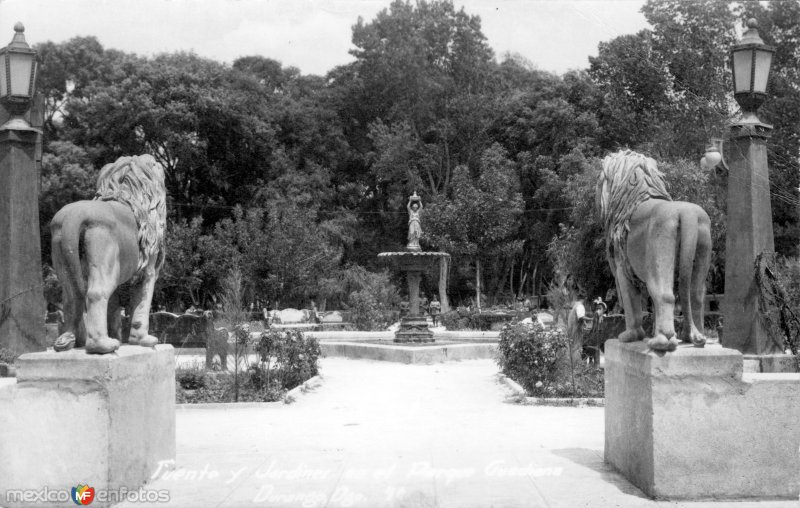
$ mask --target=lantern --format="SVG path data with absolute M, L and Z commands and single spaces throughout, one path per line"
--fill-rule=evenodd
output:
M 15 34 L 10 44 L 4 48 L 0 48 L 0 101 L 13 117 L 6 125 L 22 123 L 27 127 L 31 127 L 22 117 L 29 109 L 35 90 L 35 84 L 37 69 L 36 53 L 27 43 L 24 36 L 24 26 L 19 22 L 14 26 Z
M 774 49 L 763 42 L 759 35 L 756 19 L 750 19 L 747 24 L 748 28 L 739 43 L 734 46 L 731 52 L 731 61 L 733 76 L 735 98 L 745 114 L 745 119 L 758 121 L 755 113 L 767 97 L 766 91 Z

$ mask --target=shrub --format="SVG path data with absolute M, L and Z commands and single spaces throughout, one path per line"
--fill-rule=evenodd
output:
M 504 327 L 500 335 L 498 346 L 498 363 L 503 373 L 518 382 L 532 395 L 543 396 L 547 394 L 550 386 L 557 381 L 559 364 L 567 355 L 568 346 L 565 334 L 559 330 L 547 330 L 539 324 L 535 322 L 531 324 L 513 323 Z
M 531 324 L 515 323 L 506 326 L 501 332 L 498 347 L 498 363 L 503 373 L 520 384 L 531 396 L 550 397 L 603 397 L 604 381 L 603 370 L 594 363 L 587 364 L 581 361 L 570 358 L 568 340 L 564 332 L 558 329 L 547 329 L 535 321 Z
M 191 366 L 187 367 L 177 367 L 175 373 L 175 377 L 178 384 L 185 390 L 197 390 L 206 386 L 205 371 L 201 366 Z
M 280 331 L 275 329 L 262 333 L 255 345 L 255 349 L 259 356 L 259 363 L 251 368 L 251 384 L 258 389 L 267 390 L 272 390 L 275 381 L 279 389 L 288 390 L 298 386 L 318 373 L 318 361 L 320 354 L 320 346 L 315 338 L 306 338 L 300 330 L 290 330 Z
M 445 327 L 448 331 L 462 330 L 460 321 L 461 319 L 458 311 L 452 311 L 441 314 L 440 319 L 441 325 Z
M 495 325 L 495 330 L 499 327 L 498 323 L 511 322 L 516 318 L 515 314 L 503 311 L 498 311 L 490 310 L 490 311 L 478 313 L 476 312 L 469 317 L 469 324 L 470 328 L 483 331 L 493 330 L 492 329 Z
M 279 401 L 285 392 L 303 383 L 318 373 L 319 345 L 316 339 L 304 337 L 303 333 L 298 330 L 277 331 L 273 329 L 260 334 L 252 346 L 259 357 L 259 361 L 251 365 L 237 375 L 229 372 L 209 372 L 199 365 L 176 368 L 176 401 L 180 403 L 249 401 Z M 239 327 L 241 337 L 245 336 L 246 327 Z
M 0 348 L 0 363 L 13 364 L 19 355 L 18 355 L 9 349 L 5 348 Z
M 348 305 L 351 317 L 351 321 L 357 330 L 362 331 L 370 331 L 385 330 L 389 325 L 389 319 L 391 319 L 391 313 L 386 311 L 370 291 L 362 290 L 350 294 L 348 301 Z

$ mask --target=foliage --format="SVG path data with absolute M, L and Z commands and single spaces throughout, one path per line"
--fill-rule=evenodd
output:
M 206 379 L 205 372 L 202 368 L 178 367 L 175 374 L 177 383 L 185 390 L 195 390 L 206 387 Z
M 98 169 L 122 155 L 151 153 L 166 166 L 168 194 L 167 260 L 156 289 L 154 304 L 212 306 L 227 273 L 236 265 L 242 273 L 243 305 L 256 301 L 303 308 L 314 297 L 321 306 L 343 306 L 364 287 L 355 279 L 380 270 L 377 252 L 403 248 L 406 226 L 405 199 L 415 189 L 424 198 L 423 242 L 452 254 L 449 289 L 455 304 L 477 299 L 490 304 L 524 293 L 543 294 L 550 283 L 572 273 L 586 294 L 602 295 L 612 284 L 592 206 L 593 168 L 607 152 L 628 146 L 655 157 L 665 172 L 674 197 L 700 203 L 712 218 L 715 250 L 709 289 L 719 293 L 723 279 L 724 215 L 718 181 L 698 172 L 696 162 L 711 137 L 725 137 L 725 123 L 738 115 L 724 61 L 743 19 L 756 17 L 762 38 L 776 48 L 768 99 L 759 114 L 776 128 L 768 143 L 776 252 L 795 257 L 800 241 L 797 208 L 800 179 L 800 30 L 800 0 L 776 2 L 709 0 L 648 0 L 641 9 L 651 27 L 634 34 L 622 34 L 601 43 L 587 67 L 556 76 L 515 54 L 496 57 L 481 29 L 481 20 L 448 0 L 394 1 L 370 20 L 358 19 L 352 29 L 353 62 L 331 70 L 326 76 L 308 76 L 265 55 L 245 55 L 228 65 L 185 52 L 142 57 L 103 47 L 94 36 L 36 45 L 41 59 L 39 88 L 45 95 L 45 141 L 39 202 L 43 264 L 50 261 L 49 220 L 67 202 L 92 198 Z M 374 279 L 388 285 L 386 295 L 370 288 L 369 296 L 388 309 L 399 296 L 387 275 Z
M 798 283 L 792 279 L 800 273 L 800 268 L 796 259 L 776 259 L 775 253 L 761 253 L 756 257 L 755 268 L 755 284 L 757 291 L 757 298 L 759 313 L 759 318 L 771 339 L 782 351 L 788 350 L 794 355 L 798 367 L 800 367 L 800 313 L 798 313 Z
M 273 380 L 281 390 L 289 390 L 318 374 L 318 361 L 320 354 L 320 346 L 315 338 L 306 338 L 300 330 L 291 330 L 281 331 L 273 329 L 263 332 L 255 344 L 254 348 L 259 357 L 260 362 L 252 367 L 251 384 L 258 389 L 271 389 Z
M 800 316 L 800 259 L 796 258 L 779 258 L 775 266 L 777 273 L 777 278 L 786 292 L 787 302 L 790 308 Z
M 602 227 L 595 212 L 594 194 L 601 161 L 595 159 L 586 163 L 580 172 L 573 175 L 568 179 L 564 193 L 571 208 L 569 225 L 560 223 L 560 230 L 548 247 L 548 253 L 555 267 L 556 272 L 564 279 L 571 276 L 580 292 L 588 297 L 603 296 L 609 288 L 613 288 L 615 283 L 607 262 L 605 252 L 605 241 Z M 548 295 L 548 300 L 553 306 L 555 301 Z M 559 306 L 566 302 L 560 301 Z
M 521 384 L 530 394 L 540 396 L 546 395 L 553 384 L 557 382 L 559 371 L 559 364 L 567 354 L 567 338 L 561 330 L 556 329 L 548 330 L 537 323 L 530 324 L 514 323 L 505 327 L 501 332 L 498 344 L 498 354 L 497 361 L 500 368 L 503 373 Z
M 570 359 L 567 336 L 559 329 L 547 329 L 536 322 L 529 324 L 517 322 L 506 326 L 501 332 L 499 341 L 497 362 L 503 374 L 520 383 L 531 396 L 550 397 L 602 397 L 604 389 L 603 371 L 597 365 L 584 363 Z
M 372 294 L 365 290 L 361 290 L 349 294 L 347 307 L 350 311 L 352 323 L 357 331 L 372 331 L 385 330 L 391 324 L 389 320 L 393 314 L 383 307 Z
M 244 292 L 241 271 L 235 266 L 224 279 L 222 291 L 219 298 L 222 310 L 222 319 L 233 339 L 234 351 L 234 371 L 233 375 L 234 385 L 234 401 L 239 402 L 240 378 L 240 372 L 248 357 L 248 347 L 251 341 L 249 325 L 247 324 L 248 316 L 244 308 Z
M 423 238 L 441 250 L 474 259 L 476 263 L 476 288 L 483 286 L 480 265 L 482 259 L 491 260 L 496 269 L 497 261 L 509 259 L 521 251 L 522 242 L 516 238 L 518 230 L 518 222 L 523 209 L 523 201 L 519 189 L 519 179 L 513 162 L 507 158 L 507 152 L 498 143 L 485 150 L 481 158 L 479 176 L 474 180 L 466 166 L 458 166 L 454 173 L 452 185 L 452 197 L 441 196 L 427 207 L 425 215 L 424 234 Z M 494 295 L 499 292 L 500 277 L 495 272 L 495 283 L 489 288 Z
M 269 330 L 261 334 L 253 343 L 253 350 L 257 353 L 259 361 L 251 365 L 238 375 L 242 378 L 237 380 L 237 374 L 224 371 L 216 372 L 206 371 L 202 365 L 179 366 L 176 370 L 176 381 L 177 403 L 249 401 L 267 402 L 281 400 L 287 391 L 300 385 L 318 373 L 318 361 L 320 350 L 316 339 L 304 337 L 301 331 L 285 331 Z
M 13 364 L 16 360 L 19 355 L 10 350 L 6 348 L 0 348 L 0 363 Z
M 462 318 L 457 310 L 452 310 L 452 311 L 441 314 L 439 319 L 442 326 L 444 326 L 448 331 L 469 330 L 469 322 L 467 318 Z

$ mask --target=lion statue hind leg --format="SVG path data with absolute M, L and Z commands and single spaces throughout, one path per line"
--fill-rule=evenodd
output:
M 635 342 L 643 339 L 646 335 L 642 325 L 642 317 L 641 292 L 625 273 L 620 264 L 615 261 L 612 257 L 609 257 L 609 263 L 614 272 L 620 298 L 623 306 L 626 325 L 626 329 L 622 332 L 617 337 L 620 342 Z
M 710 229 L 710 221 L 706 213 L 696 205 L 686 204 L 681 211 L 680 219 L 681 223 L 680 234 L 681 238 L 679 258 L 679 293 L 684 309 L 684 322 L 680 333 L 682 342 L 691 342 L 694 347 L 704 347 L 706 340 L 704 333 L 704 321 L 703 312 L 705 292 L 705 281 L 709 270 L 711 259 L 712 243 Z
M 136 282 L 132 288 L 132 298 L 131 305 L 132 309 L 131 326 L 129 340 L 130 344 L 137 344 L 144 347 L 153 347 L 159 343 L 158 338 L 149 334 L 149 316 L 151 303 L 156 280 L 158 276 L 157 266 L 158 262 L 156 256 L 153 256 L 141 275 L 140 279 Z

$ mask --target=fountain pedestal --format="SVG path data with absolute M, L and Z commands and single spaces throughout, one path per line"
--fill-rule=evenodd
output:
M 379 253 L 379 257 L 396 263 L 399 269 L 405 273 L 407 278 L 410 309 L 408 315 L 401 319 L 400 328 L 395 334 L 394 342 L 405 343 L 434 342 L 433 332 L 429 329 L 426 317 L 421 311 L 419 303 L 419 289 L 422 272 L 434 263 L 444 257 L 449 257 L 449 254 L 442 252 L 433 252 L 413 251 L 409 250 L 404 252 L 389 252 Z

